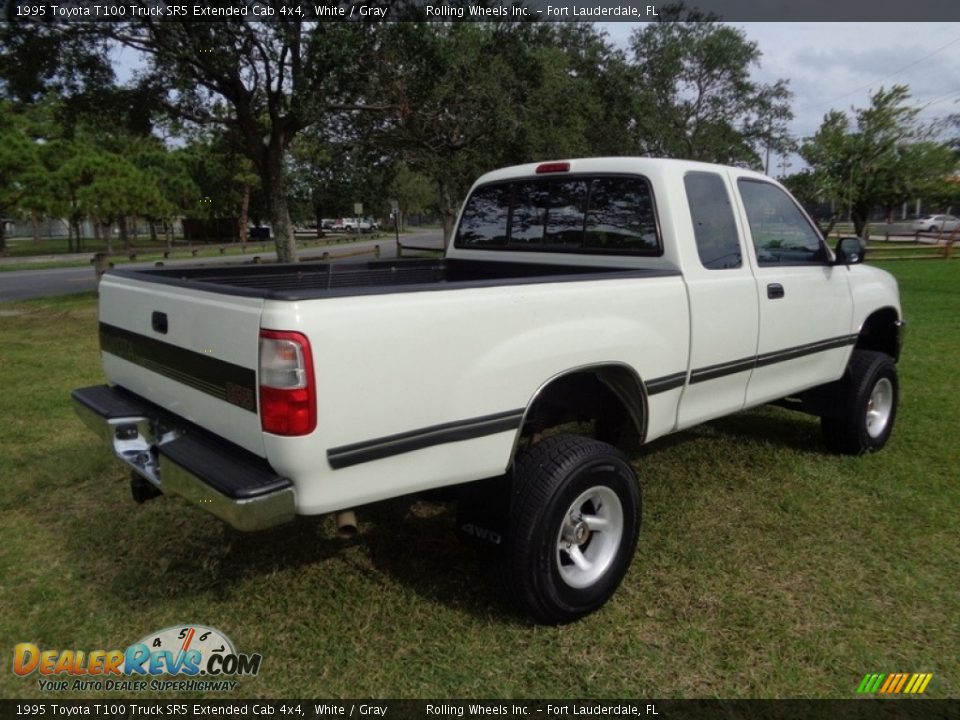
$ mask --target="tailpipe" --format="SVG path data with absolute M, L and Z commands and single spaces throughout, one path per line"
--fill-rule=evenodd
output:
M 344 510 L 336 513 L 335 519 L 337 528 L 337 536 L 343 539 L 353 539 L 358 533 L 357 522 L 354 510 Z

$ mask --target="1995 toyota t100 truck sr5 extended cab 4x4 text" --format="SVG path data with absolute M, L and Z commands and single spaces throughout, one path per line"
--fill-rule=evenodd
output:
M 73 392 L 78 411 L 134 472 L 134 495 L 178 494 L 243 530 L 259 529 L 306 515 L 346 510 L 378 500 L 447 486 L 488 487 L 504 508 L 502 526 L 472 520 L 469 527 L 503 543 L 514 594 L 533 617 L 548 624 L 573 620 L 599 608 L 617 588 L 635 551 L 641 513 L 640 487 L 632 465 L 616 447 L 622 437 L 643 443 L 722 415 L 775 400 L 821 417 L 825 444 L 832 451 L 856 454 L 881 448 L 891 433 L 897 409 L 901 311 L 896 282 L 884 271 L 862 265 L 861 241 L 846 237 L 833 252 L 796 201 L 773 180 L 751 171 L 684 161 L 610 157 L 524 165 L 488 173 L 470 191 L 445 258 L 352 264 L 302 264 L 108 271 L 100 283 L 99 330 L 106 384 Z M 548 432 L 578 420 L 591 436 Z

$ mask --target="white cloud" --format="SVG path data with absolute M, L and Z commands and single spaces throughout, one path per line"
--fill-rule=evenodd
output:
M 764 83 L 786 78 L 794 95 L 792 106 L 795 116 L 790 128 L 799 139 L 813 134 L 827 111 L 834 109 L 848 111 L 852 107 L 863 107 L 869 104 L 869 96 L 881 87 L 903 84 L 909 87 L 924 120 L 929 121 L 960 111 L 960 23 L 730 23 L 743 31 L 749 40 L 756 42 L 762 54 L 761 63 L 753 76 Z M 619 46 L 625 47 L 630 33 L 636 26 L 612 23 L 602 26 Z M 791 158 L 792 170 L 800 169 L 800 158 Z

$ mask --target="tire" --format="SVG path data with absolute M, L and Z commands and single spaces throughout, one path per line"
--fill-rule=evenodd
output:
M 513 598 L 538 622 L 554 625 L 575 621 L 601 608 L 614 593 L 628 569 L 635 551 L 641 518 L 641 494 L 639 482 L 627 459 L 615 447 L 588 438 L 572 436 L 555 436 L 542 441 L 524 451 L 515 462 L 510 509 L 509 579 Z
M 822 416 L 821 425 L 824 442 L 830 450 L 841 454 L 856 455 L 880 450 L 888 440 L 895 424 L 899 394 L 897 368 L 892 358 L 885 353 L 865 350 L 854 350 L 845 375 L 836 385 L 831 412 Z

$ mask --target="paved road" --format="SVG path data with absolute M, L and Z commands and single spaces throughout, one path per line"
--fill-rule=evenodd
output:
M 97 282 L 92 267 L 63 268 L 0 272 L 0 302 L 5 302 L 92 291 L 96 289 Z M 316 247 L 300 250 L 301 259 L 316 258 L 329 251 L 332 261 L 365 261 L 373 259 L 371 255 L 366 255 L 337 259 L 337 255 L 372 249 L 374 245 L 381 245 L 381 259 L 396 257 L 396 247 L 392 237 L 387 236 L 377 239 L 358 242 L 347 245 Z M 217 257 L 167 261 L 164 266 L 178 266 L 204 264 L 233 264 L 250 261 L 251 255 L 245 256 Z M 410 245 L 441 248 L 441 231 L 431 231 L 404 236 L 403 242 Z M 129 269 L 153 267 L 153 263 L 132 263 L 121 266 Z M 275 259 L 275 253 L 256 253 L 266 260 Z

